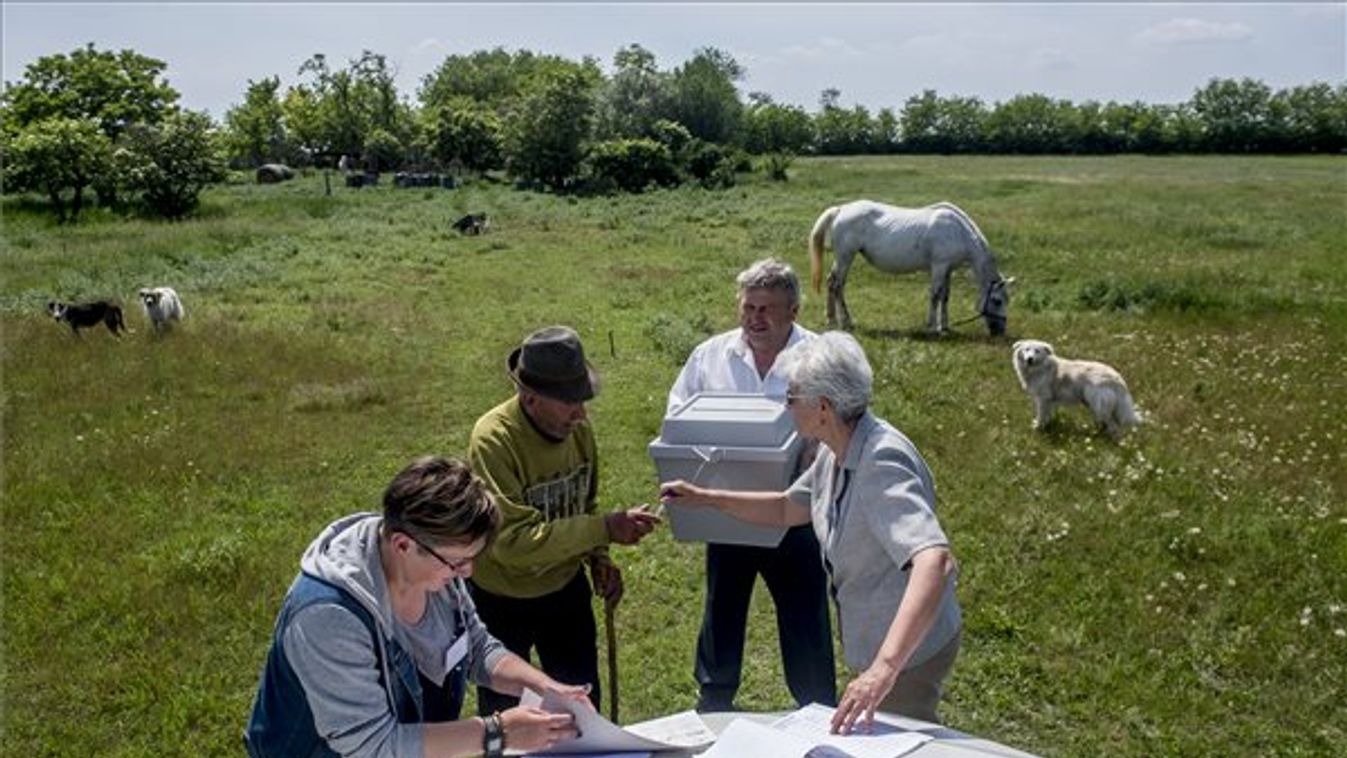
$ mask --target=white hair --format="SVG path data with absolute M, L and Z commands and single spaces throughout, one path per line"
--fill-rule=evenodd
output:
M 850 422 L 860 417 L 869 405 L 873 383 L 873 372 L 862 348 L 855 338 L 845 332 L 829 331 L 812 340 L 800 342 L 785 353 L 785 371 L 797 394 L 807 397 L 827 397 L 833 406 L 835 415 L 843 422 Z
M 751 289 L 781 290 L 787 293 L 790 307 L 798 305 L 800 298 L 799 280 L 793 269 L 789 264 L 774 257 L 770 257 L 755 262 L 739 274 L 736 280 L 740 295 Z

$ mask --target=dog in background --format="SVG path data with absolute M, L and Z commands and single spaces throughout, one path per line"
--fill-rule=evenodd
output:
M 482 213 L 480 214 L 468 214 L 457 220 L 451 227 L 466 236 L 475 236 L 486 232 L 489 227 L 489 222 L 487 214 Z
M 120 306 L 110 301 L 101 300 L 86 303 L 69 304 L 58 301 L 49 301 L 47 308 L 48 312 L 56 321 L 67 323 L 78 338 L 80 328 L 93 327 L 102 322 L 116 336 L 120 337 L 126 330 Z
M 1013 365 L 1021 385 L 1033 400 L 1035 409 L 1034 429 L 1043 430 L 1058 406 L 1082 404 L 1089 408 L 1095 421 L 1117 442 L 1127 429 L 1142 422 L 1123 377 L 1114 368 L 1099 362 L 1058 358 L 1050 344 L 1036 340 L 1020 340 L 1013 344 Z
M 138 294 L 147 317 L 151 321 L 156 333 L 162 333 L 184 317 L 184 310 L 179 297 L 175 290 L 169 287 L 140 288 Z

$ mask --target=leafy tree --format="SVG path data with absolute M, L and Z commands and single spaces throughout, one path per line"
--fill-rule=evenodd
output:
M 599 98 L 596 131 L 598 135 L 609 138 L 620 137 L 650 137 L 655 122 L 671 114 L 673 97 L 671 75 L 657 70 L 655 56 L 640 45 L 632 44 L 614 54 L 614 75 L 604 88 Z
M 20 128 L 15 136 L 7 141 L 4 159 L 5 190 L 31 190 L 47 193 L 59 222 L 76 222 L 83 205 L 83 191 L 93 183 L 96 177 L 107 171 L 112 159 L 112 143 L 94 119 L 76 119 L 64 116 L 54 116 L 31 122 Z M 71 196 L 68 217 L 65 197 L 67 193 Z
M 506 157 L 509 170 L 520 178 L 538 181 L 558 191 L 577 175 L 583 159 L 593 120 L 598 81 L 582 68 L 556 68 L 544 74 L 536 89 L 521 98 L 506 123 Z
M 589 67 L 590 63 L 577 64 L 557 56 L 539 55 L 523 49 L 512 53 L 498 47 L 490 51 L 482 50 L 466 55 L 448 55 L 436 70 L 424 78 L 418 96 L 423 108 L 443 107 L 465 98 L 503 115 L 540 80 L 547 71 L 581 65 Z M 598 71 L 596 64 L 592 66 L 596 75 Z
M 1286 149 L 1300 150 L 1312 152 L 1336 152 L 1347 150 L 1347 84 L 1341 84 L 1335 89 L 1326 83 L 1318 82 L 1281 91 L 1273 97 L 1273 106 L 1283 114 L 1283 144 Z
M 68 54 L 45 56 L 28 65 L 20 82 L 7 86 L 3 97 L 6 111 L 17 127 L 56 117 L 93 120 L 104 135 L 114 140 L 132 123 L 157 123 L 175 110 L 179 93 L 162 78 L 166 63 L 126 49 L 117 52 L 97 50 L 91 43 Z
M 814 139 L 813 122 L 803 108 L 776 104 L 768 98 L 751 98 L 752 103 L 745 112 L 742 125 L 744 146 L 751 152 L 758 154 L 778 152 L 798 154 L 809 149 Z
M 430 154 L 443 165 L 457 164 L 466 170 L 481 173 L 502 166 L 503 125 L 495 113 L 468 100 L 460 100 L 457 107 L 447 106 L 427 111 L 428 126 L 431 133 Z
M 870 151 L 870 144 L 875 130 L 868 110 L 863 106 L 858 105 L 849 110 L 834 105 L 823 108 L 814 120 L 817 151 L 823 154 L 858 154 Z M 825 97 L 821 101 L 836 102 L 836 98 L 826 96 L 837 90 L 825 91 Z
M 310 86 L 298 85 L 289 88 L 281 102 L 283 121 L 290 140 L 299 155 L 312 155 L 327 149 L 328 144 L 322 119 L 321 104 L 317 94 Z
M 274 161 L 288 161 L 292 152 L 285 127 L 284 111 L 278 95 L 280 84 L 280 77 L 269 77 L 256 82 L 249 80 L 243 103 L 230 109 L 225 116 L 227 130 L 226 143 L 230 159 L 240 165 L 251 167 Z
M 1272 94 L 1270 88 L 1260 81 L 1246 78 L 1239 81 L 1231 79 L 1213 79 L 1196 91 L 1190 102 L 1193 111 L 1202 125 L 1204 148 L 1218 152 L 1253 152 L 1268 144 L 1275 130 L 1271 106 Z
M 1056 101 L 1040 94 L 1017 96 L 994 107 L 985 124 L 986 135 L 990 148 L 999 152 L 1040 154 L 1070 152 L 1074 147 L 1075 113 L 1069 101 Z
M 674 72 L 672 84 L 673 96 L 672 112 L 675 119 L 684 125 L 694 137 L 711 142 L 727 143 L 733 140 L 738 133 L 743 107 L 734 83 L 744 77 L 744 70 L 728 54 L 714 48 L 704 48 L 697 51 L 692 58 Z
M 921 95 L 910 97 L 905 103 L 899 122 L 903 148 L 912 152 L 962 153 L 974 152 L 984 149 L 983 129 L 987 114 L 985 108 L 979 99 L 958 97 L 940 98 L 934 90 L 925 90 Z
M 891 108 L 882 108 L 877 114 L 872 123 L 872 131 L 869 141 L 869 151 L 876 153 L 890 153 L 896 151 L 900 140 L 900 130 L 897 117 Z
M 224 163 L 214 150 L 211 119 L 203 112 L 181 111 L 170 116 L 158 125 L 138 124 L 131 127 L 124 136 L 131 188 L 139 192 L 144 204 L 155 213 L 170 218 L 180 218 L 195 208 L 201 192 L 208 184 L 224 180 L 225 174 Z

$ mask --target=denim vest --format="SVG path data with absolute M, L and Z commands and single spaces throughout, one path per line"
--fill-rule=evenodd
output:
M 390 699 L 390 709 L 400 723 L 422 723 L 456 720 L 459 715 L 466 685 L 467 663 L 461 663 L 448 674 L 443 688 L 420 675 L 411 656 L 394 641 L 380 633 L 371 614 L 343 589 L 302 572 L 289 589 L 276 623 L 272 642 L 244 738 L 246 748 L 251 758 L 337 758 L 318 732 L 301 683 L 284 655 L 283 637 L 296 613 L 314 604 L 337 604 L 350 611 L 365 625 L 374 641 L 381 681 Z

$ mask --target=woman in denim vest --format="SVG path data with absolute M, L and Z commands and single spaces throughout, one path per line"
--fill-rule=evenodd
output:
M 384 493 L 383 514 L 359 513 L 330 524 L 307 549 L 280 612 L 244 740 L 253 758 L 304 756 L 436 756 L 499 755 L 506 747 L 526 751 L 544 749 L 576 735 L 571 716 L 523 706 L 486 717 L 457 720 L 467 679 L 513 695 L 525 688 L 588 702 L 584 688 L 560 684 L 507 650 L 484 628 L 462 583 L 499 522 L 499 510 L 482 484 L 461 461 L 430 456 L 414 462 L 397 475 Z

